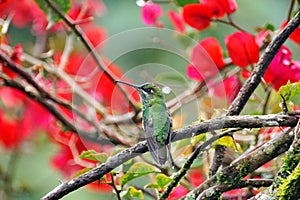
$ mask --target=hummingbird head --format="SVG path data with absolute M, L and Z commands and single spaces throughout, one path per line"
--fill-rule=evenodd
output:
M 130 86 L 138 90 L 139 93 L 142 99 L 142 100 L 149 99 L 158 98 L 162 98 L 163 96 L 161 91 L 159 87 L 153 83 L 149 82 L 145 83 L 141 85 L 136 85 L 129 83 L 121 81 L 115 81 L 117 82 L 125 84 Z

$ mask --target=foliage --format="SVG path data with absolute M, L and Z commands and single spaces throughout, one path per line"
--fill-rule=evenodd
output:
M 279 26 L 273 20 L 266 23 L 255 19 L 256 26 L 250 28 L 238 19 L 239 12 L 246 12 L 242 2 L 231 0 L 174 0 L 167 4 L 163 1 L 141 0 L 136 1 L 141 16 L 134 15 L 135 19 L 139 18 L 143 28 L 129 31 L 129 37 L 124 33 L 110 37 L 105 26 L 96 24 L 98 19 L 104 19 L 106 24 L 116 26 L 114 19 L 105 19 L 105 14 L 115 11 L 104 7 L 113 3 L 97 0 L 5 0 L 0 3 L 0 146 L 4 159 L 0 163 L 0 199 L 11 199 L 17 194 L 35 193 L 30 180 L 26 183 L 16 175 L 15 167 L 22 168 L 18 163 L 19 158 L 33 159 L 31 155 L 50 144 L 56 149 L 49 158 L 49 165 L 67 181 L 56 187 L 49 184 L 47 190 L 54 188 L 44 199 L 57 199 L 87 184 L 89 189 L 122 199 L 155 199 L 160 198 L 177 199 L 183 197 L 191 199 L 210 197 L 245 198 L 249 194 L 263 193 L 263 179 L 277 177 L 273 186 L 279 191 L 277 197 L 284 198 L 291 194 L 299 195 L 296 190 L 299 183 L 299 152 L 293 157 L 294 148 L 273 146 L 273 141 L 285 137 L 281 132 L 293 133 L 298 121 L 300 62 L 297 57 L 300 33 L 297 9 L 299 2 L 292 0 L 282 3 L 290 7 L 286 17 Z M 174 137 L 168 136 L 173 142 L 169 149 L 174 158 L 175 165 L 154 163 L 148 153 L 144 154 L 148 149 L 142 125 L 141 113 L 146 107 L 140 103 L 138 91 L 129 86 L 116 84 L 116 80 L 139 83 L 154 82 L 161 88 L 173 121 Z M 242 118 L 229 118 L 233 109 L 243 109 L 243 114 L 262 116 L 246 123 Z M 270 146 L 272 153 L 257 161 L 256 154 L 264 146 Z M 277 121 L 272 121 L 280 101 L 290 108 L 277 115 Z M 285 41 L 284 36 L 291 41 L 274 48 L 274 40 Z M 289 153 L 283 159 L 276 153 L 283 147 Z M 246 106 L 235 108 L 233 103 L 245 101 Z M 253 84 L 255 77 L 260 77 L 258 89 Z M 244 184 L 254 177 L 257 185 Z M 149 119 L 149 130 L 158 130 Z M 144 95 L 151 92 L 150 88 L 139 92 Z M 33 169 L 27 176 L 38 177 Z M 235 169 L 227 167 L 231 163 L 238 163 Z M 252 162 L 260 162 L 258 171 Z M 159 136 L 151 138 L 154 145 Z M 225 124 L 226 119 L 232 119 L 231 124 Z M 46 169 L 40 169 L 39 173 L 45 174 Z M 118 19 L 127 18 L 118 13 Z M 262 65 L 269 66 L 264 70 L 260 70 Z M 245 91 L 252 97 L 246 99 Z M 218 192 L 209 193 L 216 187 Z

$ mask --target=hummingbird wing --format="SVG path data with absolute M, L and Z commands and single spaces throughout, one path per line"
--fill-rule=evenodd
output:
M 169 137 L 168 140 L 167 146 L 168 150 L 168 154 L 169 162 L 173 168 L 175 165 L 174 160 L 173 160 L 171 152 L 171 147 L 172 135 L 173 131 L 172 130 L 173 124 L 171 115 L 168 109 L 167 111 L 169 124 L 168 137 Z
M 149 151 L 151 155 L 155 161 L 157 163 L 161 163 L 158 154 L 159 156 L 159 145 L 154 134 L 153 122 L 153 118 L 149 117 L 150 118 L 143 119 L 144 129 L 146 137 L 146 139 Z

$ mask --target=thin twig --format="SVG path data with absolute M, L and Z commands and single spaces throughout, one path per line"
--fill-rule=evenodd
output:
M 295 0 L 291 0 L 289 9 L 287 19 L 288 22 L 291 18 L 293 10 L 295 4 Z
M 66 41 L 65 43 L 63 52 L 60 59 L 60 63 L 58 67 L 62 70 L 64 70 L 67 63 L 69 59 L 71 52 L 72 52 L 73 44 L 72 44 L 74 39 L 72 33 L 69 33 L 66 37 Z
M 116 193 L 117 197 L 118 200 L 121 200 L 120 192 L 117 188 L 115 183 L 113 174 L 111 173 L 110 172 L 111 180 L 111 184 Z
M 212 21 L 221 23 L 229 25 L 242 32 L 246 32 L 246 30 L 244 30 L 244 29 L 240 27 L 231 20 L 231 17 L 229 21 L 224 20 L 216 18 L 214 19 L 212 19 Z

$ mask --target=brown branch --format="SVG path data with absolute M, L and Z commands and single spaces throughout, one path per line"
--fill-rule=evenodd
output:
M 239 92 L 237 96 L 230 106 L 227 115 L 236 115 L 240 113 L 254 91 L 260 83 L 263 76 L 267 68 L 274 57 L 279 50 L 282 45 L 287 39 L 292 32 L 300 25 L 300 13 L 298 12 L 290 21 L 287 26 L 283 29 L 267 47 L 263 54 L 260 58 L 257 64 L 257 65 L 251 75 L 247 80 Z
M 202 200 L 208 199 L 220 193 L 221 193 L 232 190 L 233 189 L 249 187 L 255 187 L 257 188 L 262 187 L 266 187 L 270 186 L 273 182 L 273 180 L 271 179 L 250 179 L 246 180 L 242 180 L 242 181 L 231 186 L 229 186 L 223 183 L 218 184 L 206 190 L 200 194 L 197 198 L 197 200 Z
M 275 38 L 267 47 L 263 54 L 260 58 L 255 69 L 240 90 L 237 96 L 232 103 L 229 108 L 226 114 L 227 116 L 238 115 L 242 110 L 248 101 L 250 97 L 254 91 L 260 83 L 265 72 L 270 63 L 282 45 L 287 39 L 292 32 L 299 26 L 300 22 L 300 16 L 299 11 L 297 14 L 279 34 Z M 211 169 L 210 174 L 214 174 L 221 165 L 226 147 L 222 146 L 216 148 L 215 154 L 215 158 Z
M 253 116 L 226 116 L 217 118 L 210 120 L 194 125 L 190 125 L 178 130 L 175 130 L 173 133 L 172 142 L 187 138 L 214 130 L 219 130 L 225 128 L 249 128 L 272 127 L 283 126 L 292 127 L 296 126 L 298 121 L 298 117 L 279 114 L 271 114 L 273 115 Z M 139 155 L 148 151 L 146 140 L 138 143 L 132 147 L 126 149 L 111 157 L 107 162 L 100 165 L 96 168 L 76 178 L 61 184 L 47 194 L 42 198 L 43 200 L 58 199 L 77 189 L 97 180 L 104 175 L 108 173 L 113 169 L 119 166 L 125 162 Z M 262 146 L 265 148 L 268 146 L 279 148 L 280 150 L 284 147 L 289 144 L 287 139 L 283 135 L 283 139 L 278 138 L 284 141 L 284 143 L 276 143 L 277 146 L 271 144 Z M 259 159 L 266 160 L 262 155 Z M 269 156 L 266 158 L 269 159 Z
M 261 166 L 271 160 L 275 158 L 284 152 L 287 151 L 292 143 L 294 137 L 293 133 L 290 129 L 277 137 L 251 152 L 249 154 L 239 158 L 229 165 L 221 170 L 216 174 L 208 179 L 203 183 L 199 186 L 190 192 L 185 198 L 191 197 L 197 197 L 210 188 L 215 186 L 217 182 L 224 182 L 226 179 L 226 184 L 230 186 L 237 184 L 241 181 L 241 179 Z M 196 199 L 192 198 L 190 199 Z

